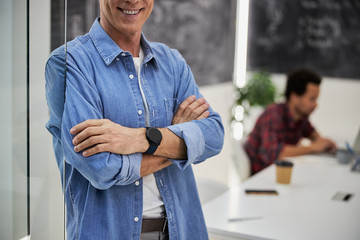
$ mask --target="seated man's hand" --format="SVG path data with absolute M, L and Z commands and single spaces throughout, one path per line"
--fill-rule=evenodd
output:
M 202 98 L 196 99 L 196 97 L 192 95 L 183 101 L 180 105 L 172 120 L 172 125 L 187 122 L 194 120 L 198 120 L 206 118 L 210 115 L 210 112 L 206 109 L 208 109 L 210 105 L 208 104 L 204 98 Z
M 325 138 L 327 141 L 328 139 L 329 144 L 327 148 L 326 147 L 325 151 L 330 152 L 335 152 L 337 150 L 337 146 L 335 142 L 330 139 Z
M 314 152 L 320 152 L 331 151 L 335 151 L 336 149 L 336 144 L 332 141 L 329 139 L 321 137 L 319 137 L 315 139 L 312 144 L 312 149 L 313 147 Z
M 145 128 L 140 129 L 124 127 L 107 119 L 93 119 L 91 120 L 87 120 L 73 127 L 70 131 L 71 134 L 75 135 L 73 139 L 74 149 L 77 152 L 83 151 L 83 156 L 86 157 L 102 152 L 110 152 L 120 154 L 130 154 L 139 152 L 139 147 L 143 143 L 139 143 L 139 139 L 143 139 L 146 141 L 145 137 L 140 137 L 145 135 Z

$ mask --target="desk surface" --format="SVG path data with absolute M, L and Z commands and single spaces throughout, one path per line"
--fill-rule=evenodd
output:
M 340 165 L 335 158 L 314 155 L 292 158 L 294 166 L 291 184 L 287 185 L 275 184 L 275 167 L 272 165 L 242 183 L 239 187 L 233 188 L 206 204 L 203 209 L 209 233 L 229 239 L 307 239 L 334 239 L 351 240 L 360 239 L 360 173 L 350 171 L 350 165 Z M 248 188 L 267 189 L 274 189 L 278 191 L 279 196 L 261 195 L 246 195 L 243 190 Z M 355 194 L 348 202 L 338 201 L 332 199 L 337 192 L 346 192 Z M 228 222 L 228 218 L 241 218 L 244 217 L 262 217 L 260 219 L 232 222 Z

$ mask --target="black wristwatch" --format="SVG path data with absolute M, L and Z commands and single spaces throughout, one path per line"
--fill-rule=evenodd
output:
M 146 127 L 146 137 L 150 145 L 150 146 L 146 152 L 144 153 L 147 154 L 152 154 L 156 151 L 162 140 L 162 135 L 159 129 L 151 127 Z

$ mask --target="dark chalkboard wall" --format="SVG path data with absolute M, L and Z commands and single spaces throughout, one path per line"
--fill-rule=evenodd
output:
M 182 55 L 190 66 L 198 85 L 208 85 L 232 80 L 234 60 L 235 36 L 236 8 L 236 0 L 155 0 L 153 11 L 143 28 L 144 33 L 148 40 L 162 42 L 173 48 L 177 49 Z
M 360 79 L 360 0 L 251 0 L 249 7 L 248 59 L 248 70 L 256 70 L 260 68 L 267 68 L 270 72 L 283 73 L 287 73 L 295 68 L 304 67 L 311 69 L 324 76 L 346 78 Z

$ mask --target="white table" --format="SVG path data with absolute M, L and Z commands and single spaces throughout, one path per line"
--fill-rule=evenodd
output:
M 360 172 L 350 172 L 350 164 L 344 165 L 338 164 L 335 158 L 317 155 L 309 155 L 290 159 L 294 162 L 294 166 L 291 184 L 287 185 L 275 184 L 275 167 L 272 165 L 247 180 L 238 187 L 233 188 L 206 204 L 203 209 L 209 234 L 224 239 L 279 239 L 290 240 L 294 239 L 305 240 L 339 239 L 344 240 L 360 240 Z M 260 195 L 246 195 L 244 190 L 249 188 L 266 189 L 274 189 L 278 191 L 279 196 Z M 348 201 L 337 201 L 332 199 L 335 194 L 340 191 L 356 194 Z M 229 222 L 228 218 L 238 218 L 241 217 L 262 217 L 258 219 L 233 222 Z

